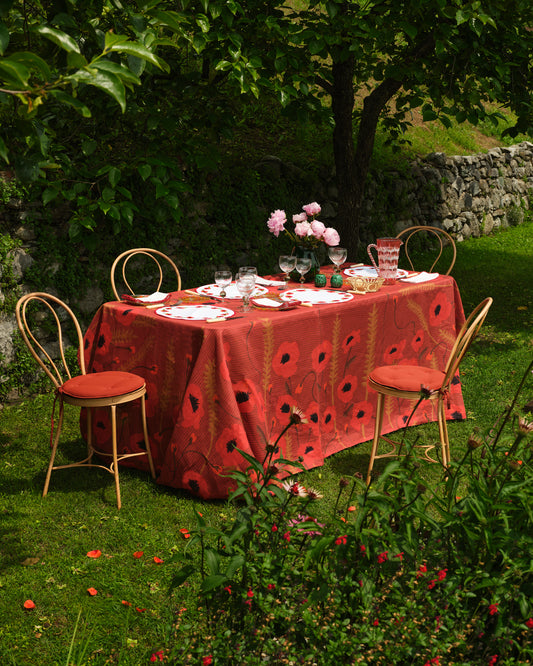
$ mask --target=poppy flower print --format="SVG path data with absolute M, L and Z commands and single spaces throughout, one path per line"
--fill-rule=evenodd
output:
M 332 347 L 331 342 L 325 340 L 313 350 L 311 355 L 312 367 L 317 374 L 321 372 L 328 364 L 331 357 Z
M 182 419 L 184 426 L 198 428 L 201 420 L 204 414 L 204 401 L 201 388 L 194 384 L 189 384 L 184 397 L 182 405 Z
M 361 336 L 359 330 L 354 329 L 346 336 L 342 342 L 341 347 L 345 353 L 354 346 L 360 343 Z
M 291 414 L 294 407 L 297 407 L 297 403 L 293 397 L 289 395 L 283 395 L 278 398 L 276 405 L 276 414 L 277 418 L 280 422 L 287 421 Z
M 299 345 L 295 342 L 283 342 L 278 349 L 274 356 L 272 363 L 273 371 L 278 375 L 282 377 L 287 378 L 296 373 L 298 360 L 299 360 L 300 354 Z
M 318 436 L 320 428 L 319 406 L 317 402 L 311 402 L 305 410 L 309 425 L 314 436 Z
M 443 292 L 439 292 L 430 305 L 429 314 L 429 322 L 432 327 L 439 327 L 445 324 L 448 320 L 452 312 L 452 303 L 448 300 Z
M 419 352 L 423 345 L 425 340 L 425 334 L 423 330 L 419 328 L 415 333 L 411 341 L 411 347 L 414 352 L 417 353 Z
M 354 393 L 358 385 L 358 380 L 356 376 L 352 375 L 346 375 L 338 385 L 337 388 L 337 396 L 341 402 L 346 403 L 351 402 L 353 398 Z
M 321 431 L 325 433 L 329 433 L 334 429 L 336 412 L 334 407 L 330 406 L 325 409 L 322 416 L 321 425 Z
M 394 343 L 388 347 L 383 355 L 384 363 L 387 365 L 397 364 L 401 360 L 403 356 L 404 349 L 406 345 L 406 339 Z
M 361 401 L 353 405 L 352 421 L 352 425 L 358 430 L 363 426 L 368 425 L 372 419 L 373 415 L 373 408 L 372 404 L 368 401 Z
M 242 458 L 237 449 L 239 448 L 243 449 L 247 447 L 247 437 L 242 426 L 236 423 L 233 426 L 224 428 L 224 429 L 217 439 L 215 444 L 216 450 L 223 464 L 233 466 L 241 462 Z

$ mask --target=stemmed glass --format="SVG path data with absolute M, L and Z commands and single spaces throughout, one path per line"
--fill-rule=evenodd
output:
M 281 255 L 278 260 L 281 271 L 285 274 L 284 277 L 286 284 L 289 280 L 289 276 L 290 272 L 294 270 L 296 266 L 296 256 L 292 255 Z
M 232 279 L 232 275 L 231 271 L 227 270 L 220 270 L 215 272 L 215 283 L 221 288 L 220 295 L 221 298 L 225 298 L 226 294 L 225 290 L 231 283 Z
M 311 267 L 312 261 L 310 257 L 298 257 L 296 263 L 295 267 L 297 271 L 301 275 L 300 279 L 300 283 L 304 283 L 304 279 L 305 274 L 309 271 Z
M 347 255 L 347 249 L 337 246 L 333 246 L 328 248 L 328 255 L 330 259 L 335 265 L 334 273 L 340 273 L 340 266 L 346 261 Z
M 255 274 L 248 272 L 242 272 L 239 270 L 236 277 L 236 285 L 238 290 L 242 297 L 243 301 L 242 311 L 246 312 L 250 310 L 250 296 L 254 289 L 255 285 Z

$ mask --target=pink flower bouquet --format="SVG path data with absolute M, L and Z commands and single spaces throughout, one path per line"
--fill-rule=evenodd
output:
M 311 248 L 314 248 L 323 243 L 328 246 L 337 246 L 340 242 L 340 237 L 337 231 L 331 227 L 327 227 L 320 221 L 315 218 L 321 212 L 321 208 L 317 201 L 303 206 L 303 212 L 298 214 L 293 215 L 292 220 L 295 226 L 293 231 L 289 231 L 285 226 L 287 219 L 285 211 L 279 209 L 272 212 L 267 223 L 269 229 L 277 238 L 283 231 L 298 245 Z

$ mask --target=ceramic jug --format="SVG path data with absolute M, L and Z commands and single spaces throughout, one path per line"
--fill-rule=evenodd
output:
M 386 284 L 391 284 L 395 283 L 398 266 L 399 251 L 402 244 L 401 239 L 384 237 L 385 238 L 378 238 L 375 244 L 371 244 L 367 246 L 367 251 L 374 267 L 380 277 L 384 278 Z M 377 249 L 378 262 L 377 266 L 372 252 L 372 248 Z

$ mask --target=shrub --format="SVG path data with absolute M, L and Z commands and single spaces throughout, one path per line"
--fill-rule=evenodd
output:
M 321 493 L 301 486 L 296 476 L 279 483 L 279 473 L 294 472 L 300 465 L 278 458 L 277 442 L 268 448 L 263 465 L 248 457 L 248 474 L 233 473 L 236 487 L 231 500 L 241 502 L 235 521 L 226 530 L 211 529 L 199 515 L 174 584 L 178 586 L 197 572 L 203 623 L 190 635 L 191 625 L 179 626 L 171 656 L 181 663 L 239 663 L 374 664 L 527 664 L 533 659 L 533 578 L 531 564 L 533 525 L 532 422 L 517 409 L 518 399 L 531 377 L 533 362 L 525 373 L 514 399 L 488 433 L 473 432 L 461 460 L 451 463 L 435 488 L 426 488 L 413 455 L 390 463 L 374 485 L 367 487 L 359 476 L 341 482 L 333 513 L 322 525 L 312 514 Z M 192 552 L 198 547 L 201 554 L 199 572 Z M 296 425 L 302 416 L 294 415 L 286 428 Z

